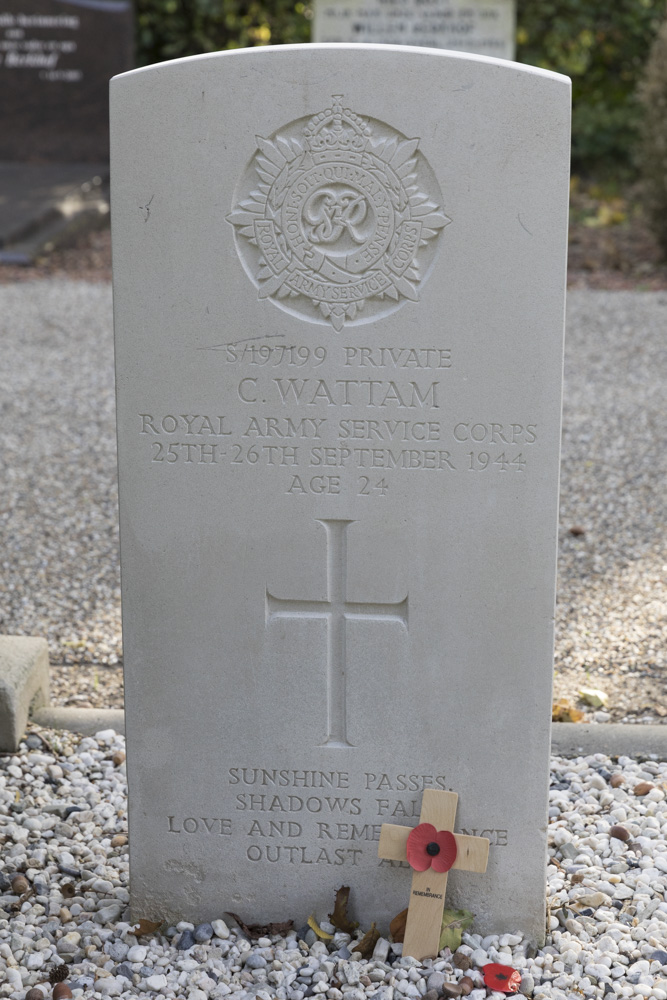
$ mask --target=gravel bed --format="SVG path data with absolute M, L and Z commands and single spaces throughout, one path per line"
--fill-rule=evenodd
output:
M 469 995 L 474 1000 L 503 997 L 484 985 L 481 970 L 488 962 L 506 964 L 521 972 L 521 993 L 539 1000 L 610 997 L 667 998 L 667 763 L 626 757 L 611 759 L 600 754 L 571 760 L 555 757 L 551 764 L 548 887 L 549 916 L 546 943 L 541 949 L 509 927 L 490 937 L 468 934 L 454 956 L 446 949 L 434 960 L 416 962 L 383 936 L 370 958 L 362 958 L 349 935 L 338 932 L 326 944 L 307 928 L 250 941 L 222 913 L 210 923 L 182 923 L 137 936 L 129 916 L 124 740 L 110 729 L 84 739 L 46 730 L 31 732 L 17 754 L 0 758 L 0 838 L 5 842 L 0 868 L 0 997 L 22 1000 L 31 987 L 50 997 L 49 973 L 57 966 L 74 997 L 178 998 L 213 1000 L 234 995 L 234 1000 L 300 1000 L 320 993 L 329 1000 L 401 1000 Z M 315 915 L 330 933 L 326 913 Z
M 4 362 L 0 370 L 2 474 L 0 481 L 0 633 L 46 636 L 50 647 L 54 703 L 96 707 L 121 707 L 122 688 L 112 345 L 111 292 L 109 285 L 56 279 L 0 286 L 0 329 Z M 667 722 L 667 653 L 663 639 L 667 616 L 667 552 L 664 547 L 667 518 L 667 340 L 667 292 L 612 292 L 573 290 L 569 295 L 565 381 L 555 694 L 575 702 L 582 687 L 600 688 L 608 697 L 607 709 L 586 708 L 585 719 Z

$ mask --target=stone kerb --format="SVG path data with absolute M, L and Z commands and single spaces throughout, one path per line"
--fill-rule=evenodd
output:
M 49 704 L 49 662 L 47 641 L 42 638 L 18 636 L 0 636 L 0 751 L 16 751 L 25 729 L 31 707 L 40 707 Z

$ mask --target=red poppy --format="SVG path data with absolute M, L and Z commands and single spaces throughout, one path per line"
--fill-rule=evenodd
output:
M 508 993 L 517 993 L 521 982 L 521 976 L 518 971 L 508 966 L 495 963 L 485 965 L 482 969 L 483 977 L 487 986 L 493 990 Z
M 409 833 L 407 844 L 407 859 L 411 867 L 417 871 L 425 871 L 431 868 L 436 872 L 441 873 L 448 871 L 454 864 L 457 854 L 457 847 L 454 835 L 448 831 L 437 831 L 433 825 L 428 823 L 421 823 Z

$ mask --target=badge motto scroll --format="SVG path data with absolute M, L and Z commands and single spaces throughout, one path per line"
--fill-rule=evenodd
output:
M 258 289 L 259 299 L 268 298 L 298 317 L 313 322 L 330 323 L 338 331 L 350 322 L 365 322 L 394 310 L 408 300 L 418 301 L 419 292 L 433 264 L 440 232 L 451 220 L 442 211 L 442 198 L 438 183 L 415 138 L 409 139 L 383 122 L 363 118 L 342 105 L 342 96 L 334 96 L 332 106 L 313 117 L 292 122 L 268 138 L 257 137 L 257 150 L 235 191 L 233 210 L 226 219 L 234 226 L 237 250 L 247 274 Z

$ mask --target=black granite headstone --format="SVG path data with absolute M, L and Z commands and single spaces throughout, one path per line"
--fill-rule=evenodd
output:
M 108 86 L 110 77 L 133 67 L 133 16 L 131 0 L 0 0 L 0 161 L 17 161 L 39 163 L 68 162 L 105 162 L 108 157 Z

